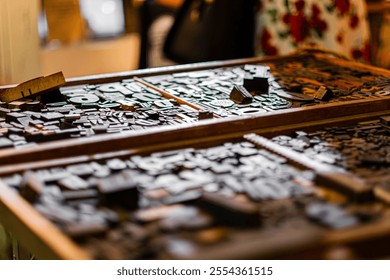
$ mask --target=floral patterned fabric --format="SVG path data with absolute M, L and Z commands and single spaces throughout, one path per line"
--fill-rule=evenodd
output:
M 369 30 L 365 0 L 262 0 L 260 6 L 258 14 L 257 51 L 258 55 L 279 55 L 288 54 L 298 47 L 312 45 L 338 52 L 350 58 L 369 61 Z

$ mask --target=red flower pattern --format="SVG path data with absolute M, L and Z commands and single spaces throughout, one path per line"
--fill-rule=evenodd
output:
M 343 15 L 349 12 L 350 11 L 350 7 L 351 5 L 350 0 L 334 0 L 334 4 L 338 11 Z
M 286 14 L 282 16 L 282 19 L 283 23 L 284 23 L 288 25 L 290 22 L 290 14 Z
M 355 14 L 353 15 L 352 15 L 350 19 L 350 23 L 349 24 L 352 29 L 356 29 L 358 27 L 359 23 L 359 17 Z
M 368 25 L 364 10 L 365 6 L 364 0 L 328 0 L 324 1 L 308 0 L 267 0 L 262 2 L 263 10 L 259 13 L 261 25 L 258 40 L 261 52 L 267 55 L 275 55 L 287 53 L 297 47 L 307 44 L 316 44 L 322 47 L 338 51 L 352 58 L 368 61 L 370 55 Z M 281 21 L 275 25 L 275 16 Z
M 312 17 L 314 17 L 319 18 L 321 13 L 321 11 L 318 5 L 319 4 L 312 4 L 311 10 L 312 12 Z
M 295 5 L 296 8 L 298 12 L 303 12 L 304 10 L 305 2 L 304 0 L 300 0 L 296 2 Z
M 313 4 L 312 7 L 312 16 L 310 22 L 312 28 L 314 28 L 317 33 L 321 38 L 323 34 L 326 30 L 327 30 L 328 26 L 326 22 L 322 19 L 320 18 L 321 14 L 321 11 L 317 4 Z
M 370 48 L 368 43 L 361 49 L 352 49 L 352 53 L 351 54 L 354 59 L 362 59 L 368 61 L 369 61 L 370 57 Z
M 295 15 L 290 15 L 289 19 L 290 31 L 291 35 L 295 41 L 295 42 L 299 43 L 304 41 L 307 36 L 308 36 L 310 28 L 309 27 L 309 23 L 304 14 L 300 13 Z
M 344 37 L 342 32 L 339 32 L 336 37 L 336 41 L 340 44 L 343 44 L 344 40 Z
M 262 45 L 264 53 L 267 55 L 277 55 L 278 53 L 278 51 L 276 47 L 271 44 L 273 43 L 270 42 L 272 38 L 271 34 L 265 27 L 260 38 L 260 44 Z

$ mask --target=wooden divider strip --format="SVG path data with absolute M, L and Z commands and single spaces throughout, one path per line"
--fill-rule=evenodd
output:
M 143 146 L 180 141 L 238 133 L 242 134 L 274 127 L 319 121 L 323 120 L 376 112 L 390 110 L 390 97 L 386 97 L 380 99 L 362 100 L 332 104 L 319 105 L 318 107 L 288 109 L 282 112 L 272 112 L 245 117 L 239 117 L 232 119 L 205 120 L 194 124 L 188 124 L 155 128 L 145 131 L 133 131 L 117 134 L 100 135 L 87 138 L 71 139 L 42 144 L 38 146 L 20 150 L 10 149 L 5 149 L 0 151 L 0 165 L 43 160 L 90 154 L 102 153 L 129 149 Z

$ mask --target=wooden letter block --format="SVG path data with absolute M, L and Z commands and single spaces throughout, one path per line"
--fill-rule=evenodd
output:
M 251 94 L 244 88 L 246 87 L 235 85 L 230 94 L 230 99 L 236 103 L 241 104 L 249 104 L 252 102 L 253 98 Z
M 331 98 L 333 97 L 333 92 L 331 90 L 324 86 L 321 86 L 317 91 L 315 95 L 315 99 L 318 99 L 323 101 L 327 101 Z
M 214 215 L 217 219 L 221 221 L 235 226 L 246 227 L 251 226 L 255 226 L 260 224 L 260 217 L 258 209 L 256 205 L 250 202 L 245 202 L 223 196 L 218 194 L 212 193 L 204 193 L 200 199 L 200 206 Z
M 100 201 L 105 205 L 116 206 L 123 207 L 129 209 L 136 209 L 138 206 L 139 193 L 135 183 L 133 180 L 131 172 L 124 171 L 120 173 L 106 178 L 104 178 L 99 180 L 97 185 L 100 198 Z

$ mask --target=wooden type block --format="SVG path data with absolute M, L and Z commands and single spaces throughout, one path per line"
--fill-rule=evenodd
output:
M 315 99 L 321 100 L 322 101 L 326 101 L 330 100 L 333 96 L 334 95 L 332 91 L 328 88 L 324 86 L 321 86 L 317 91 L 315 94 Z
M 159 227 L 164 231 L 168 231 L 173 232 L 177 231 L 181 229 L 186 230 L 197 230 L 209 227 L 213 224 L 214 220 L 210 215 L 205 213 L 201 211 L 196 207 L 190 206 L 186 206 L 180 211 L 173 211 L 164 218 L 159 222 Z
M 236 199 L 223 196 L 218 194 L 212 193 L 204 193 L 199 200 L 199 206 L 207 211 L 211 213 L 221 222 L 240 227 L 257 226 L 260 224 L 260 217 L 259 210 L 256 204 L 250 202 L 246 202 L 240 201 Z
M 253 98 L 251 94 L 247 91 L 245 87 L 241 86 L 235 85 L 232 90 L 230 94 L 230 99 L 234 101 L 235 103 L 240 104 L 250 104 L 253 100 Z
M 12 147 L 14 146 L 14 142 L 9 139 L 4 137 L 0 137 L 0 148 L 7 148 Z
M 59 87 L 65 83 L 65 79 L 61 71 L 52 75 L 45 77 L 40 77 L 23 83 L 13 88 L 10 88 L 0 92 L 0 99 L 5 102 L 9 102 L 27 97 L 33 96 L 44 93 Z
M 108 128 L 108 126 L 106 125 L 94 125 L 96 126 L 92 126 L 92 130 L 93 130 L 95 134 L 103 134 L 107 132 Z
M 8 128 L 6 127 L 0 127 L 0 135 L 3 136 L 8 134 Z
M 23 113 L 30 117 L 32 119 L 38 121 L 38 120 L 41 121 L 40 118 L 41 120 L 41 113 L 30 111 L 23 111 Z
M 64 232 L 71 237 L 77 239 L 85 237 L 100 235 L 105 233 L 109 228 L 107 224 L 106 223 L 96 222 L 90 222 L 86 223 L 80 222 L 81 223 L 76 223 L 67 225 L 63 227 Z
M 13 174 L 15 175 L 8 176 L 1 179 L 5 184 L 12 187 L 17 188 L 21 187 L 23 181 L 23 177 L 19 174 Z
M 162 200 L 163 203 L 168 205 L 180 203 L 191 203 L 197 200 L 201 197 L 201 193 L 200 190 L 195 190 L 197 189 L 193 190 L 186 191 L 182 193 L 171 195 L 167 197 Z
M 48 111 L 49 109 L 49 111 L 54 108 L 57 108 L 67 106 L 72 106 L 74 105 L 69 105 L 67 102 L 63 101 L 58 101 L 60 102 L 48 103 L 46 104 L 47 108 Z
M 151 110 L 149 111 L 144 112 L 146 113 L 149 119 L 154 120 L 158 120 L 160 116 L 158 112 L 156 111 Z
M 41 129 L 45 126 L 43 126 L 44 122 L 40 120 L 30 120 L 29 125 L 39 129 Z
M 62 120 L 60 124 L 60 129 L 62 129 L 75 128 L 75 124 L 74 126 L 71 121 Z
M 132 178 L 131 172 L 126 171 L 122 171 L 121 173 L 113 175 L 109 177 L 97 180 L 97 187 L 99 194 L 100 200 L 102 204 L 111 206 L 116 207 L 123 207 L 129 209 L 136 209 L 138 206 L 139 192 L 135 183 Z
M 373 195 L 373 190 L 366 184 L 364 180 L 350 174 L 331 171 L 320 171 L 316 173 L 315 183 L 329 187 L 339 191 L 348 195 L 358 201 L 366 201 L 372 199 Z
M 8 134 L 14 134 L 23 135 L 24 133 L 24 127 L 21 125 L 16 123 L 12 123 L 13 127 L 8 128 Z
M 21 124 L 17 122 L 12 122 L 10 123 L 13 127 L 14 128 L 9 128 L 9 131 L 8 129 L 9 134 L 17 134 L 22 135 L 24 131 L 22 130 L 24 130 L 24 126 Z
M 64 116 L 64 115 L 60 113 L 56 112 L 51 112 L 47 113 L 43 113 L 41 116 L 42 120 L 46 122 L 54 121 L 59 120 L 65 117 Z
M 60 180 L 58 183 L 62 188 L 69 190 L 80 190 L 87 189 L 88 187 L 88 183 L 80 177 L 73 175 Z
M 77 164 L 75 165 L 71 165 L 66 167 L 67 171 L 73 174 L 81 177 L 88 176 L 92 175 L 94 173 L 94 169 L 89 165 L 91 164 Z
M 243 86 L 249 91 L 253 91 L 265 93 L 268 93 L 269 89 L 269 84 L 268 80 L 269 76 L 269 72 L 270 68 L 268 66 L 254 65 L 245 65 L 244 70 L 245 68 L 246 74 L 245 72 Z
M 118 100 L 117 102 L 119 103 L 122 110 L 129 111 L 136 111 L 136 110 L 139 106 L 137 102 L 130 101 L 124 100 Z
M 73 121 L 78 120 L 82 117 L 81 116 L 80 114 L 66 114 L 65 116 L 64 114 L 64 119 L 67 121 Z
M 57 223 L 58 224 L 71 224 L 77 222 L 77 221 L 79 217 L 78 213 L 74 208 L 69 206 L 65 206 L 61 204 L 36 204 L 36 209 L 47 218 Z
M 44 136 L 42 133 L 38 132 L 32 132 L 25 134 L 25 137 L 27 141 L 32 142 L 39 142 L 37 143 L 45 141 L 47 138 L 47 136 Z
M 24 175 L 20 192 L 22 196 L 26 199 L 31 202 L 35 202 L 40 196 L 43 188 L 44 186 L 43 182 L 35 175 L 31 172 L 26 172 Z
M 29 111 L 38 112 L 41 110 L 42 106 L 42 104 L 38 101 L 33 101 L 29 102 L 26 102 L 21 105 L 20 108 L 21 109 L 25 111 Z
M 28 126 L 31 119 L 29 116 L 25 116 L 27 117 L 18 118 L 17 121 L 19 123 L 24 127 L 27 127 Z
M 69 129 L 55 130 L 55 134 L 52 138 L 52 140 L 54 140 L 67 139 L 71 137 L 71 135 L 75 134 L 79 134 L 80 130 L 77 128 L 67 128 Z
M 94 189 L 88 189 L 84 190 L 66 191 L 62 191 L 62 195 L 64 199 L 70 201 L 77 200 L 81 200 L 94 199 L 98 197 L 98 192 Z
M 250 74 L 246 74 L 245 73 L 243 86 L 249 91 L 253 91 L 257 92 L 268 93 L 269 87 L 268 78 L 262 77 L 255 77 Z
M 142 209 L 138 210 L 134 215 L 135 219 L 139 222 L 142 223 L 146 223 L 153 222 L 159 220 L 160 220 L 166 217 L 171 213 L 176 211 L 180 211 L 184 209 L 184 205 L 179 204 L 175 204 L 173 205 L 165 205 L 153 207 L 152 208 Z
M 359 219 L 352 215 L 350 215 L 340 207 L 336 205 L 331 204 L 321 202 L 323 203 L 313 203 L 307 206 L 305 210 L 306 210 L 306 215 L 311 219 L 321 224 L 330 228 L 338 229 L 350 227 L 355 226 L 359 223 Z
M 0 117 L 2 118 L 6 118 L 7 114 L 11 113 L 11 110 L 6 108 L 0 107 Z
M 114 159 L 108 160 L 106 163 L 107 167 L 114 171 L 118 171 L 123 170 L 127 168 L 127 164 L 123 161 L 121 159 L 115 158 Z
M 26 102 L 20 101 L 15 101 L 8 103 L 8 108 L 11 109 L 21 109 L 22 105 Z
M 381 122 L 386 125 L 390 125 L 390 116 L 384 116 L 380 118 Z
M 40 170 L 37 174 L 36 172 L 36 176 L 38 176 L 40 180 L 42 180 L 46 184 L 57 183 L 57 181 L 61 180 L 70 176 L 71 175 L 70 173 L 65 171 L 66 170 L 58 170 L 54 172 L 52 172 L 48 170 Z
M 20 118 L 26 117 L 26 115 L 22 113 L 12 112 L 9 113 L 7 113 L 5 117 L 6 121 L 7 122 L 9 123 L 13 122 L 17 122 L 19 117 Z
M 201 110 L 203 111 L 199 111 L 198 114 L 198 120 L 211 119 L 213 118 L 213 113 L 211 111 Z

